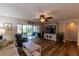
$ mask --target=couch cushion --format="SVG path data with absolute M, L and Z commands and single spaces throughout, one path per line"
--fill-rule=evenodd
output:
M 8 43 L 6 39 L 2 39 L 1 41 L 0 39 L 0 49 L 5 47 L 9 44 Z
M 17 49 L 15 45 L 15 43 L 13 43 L 4 48 L 0 49 L 0 56 L 19 56 Z
M 0 41 L 0 49 L 1 49 L 9 45 L 15 41 L 7 41 L 7 39 L 3 39 L 1 40 Z

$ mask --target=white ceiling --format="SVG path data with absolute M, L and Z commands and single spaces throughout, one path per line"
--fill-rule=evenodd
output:
M 8 16 L 13 17 L 14 17 L 26 20 L 31 20 L 35 18 L 39 18 L 36 16 L 42 13 L 45 14 L 47 14 L 49 16 L 53 16 L 53 19 L 51 20 L 65 20 L 73 18 L 79 18 L 79 4 L 75 3 L 77 4 L 72 4 L 62 3 L 64 4 L 58 3 L 60 4 L 56 3 L 41 3 L 43 4 L 39 3 L 24 3 L 26 4 L 20 3 L 18 3 L 14 4 L 16 3 L 11 4 L 13 3 L 9 4 L 8 3 L 6 4 L 0 4 L 0 15 Z

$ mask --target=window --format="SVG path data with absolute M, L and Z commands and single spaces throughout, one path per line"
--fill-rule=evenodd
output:
M 27 26 L 25 25 L 23 25 L 23 34 L 27 34 Z
M 33 32 L 33 30 L 32 25 L 26 25 L 27 29 L 26 27 L 27 31 L 27 35 L 31 35 Z
M 33 26 L 33 32 L 39 32 L 39 26 Z
M 17 33 L 20 33 L 21 34 L 23 30 L 23 28 L 21 24 L 18 24 L 17 27 Z
M 39 32 L 39 26 L 33 25 L 24 25 L 18 24 L 17 27 L 17 33 L 23 34 L 27 34 L 29 36 L 34 32 Z

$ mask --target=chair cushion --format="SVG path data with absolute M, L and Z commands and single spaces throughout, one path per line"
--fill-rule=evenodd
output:
M 21 39 L 22 37 L 22 35 L 21 34 L 17 34 L 15 35 L 16 39 Z

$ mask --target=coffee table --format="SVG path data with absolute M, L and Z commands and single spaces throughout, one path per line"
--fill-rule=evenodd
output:
M 35 52 L 36 51 L 38 51 L 41 55 L 41 46 L 31 41 L 26 42 L 22 43 L 22 48 L 23 46 L 24 52 L 26 50 L 31 54 Z

